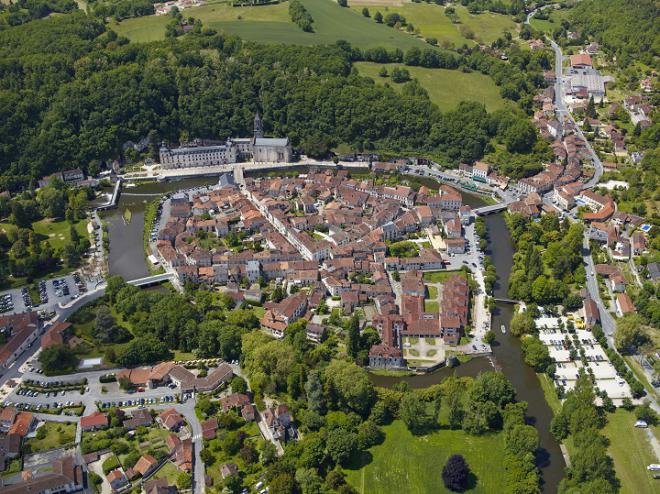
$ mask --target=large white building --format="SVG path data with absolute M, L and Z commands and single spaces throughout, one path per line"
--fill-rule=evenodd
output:
M 230 138 L 223 142 L 202 141 L 197 139 L 178 147 L 172 148 L 164 143 L 159 150 L 161 167 L 165 169 L 214 166 L 247 161 L 274 163 L 284 163 L 292 161 L 292 148 L 288 138 L 267 138 L 263 136 L 263 125 L 258 113 L 254 120 L 254 134 L 252 138 Z

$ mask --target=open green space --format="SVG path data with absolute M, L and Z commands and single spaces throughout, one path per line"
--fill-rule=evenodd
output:
M 478 72 L 466 73 L 458 70 L 438 69 L 419 67 L 406 67 L 412 78 L 416 78 L 426 90 L 432 102 L 444 111 L 455 109 L 461 101 L 474 101 L 484 104 L 489 112 L 503 108 L 506 104 L 505 100 L 501 97 L 499 89 L 491 78 Z M 361 75 L 369 77 L 379 84 L 389 83 L 395 90 L 401 91 L 404 84 L 396 84 L 388 77 L 382 77 L 378 75 L 384 65 L 390 74 L 394 68 L 401 65 L 395 64 L 382 64 L 367 62 L 358 62 L 354 64 Z
M 465 6 L 452 4 L 460 21 L 455 25 L 445 13 L 445 7 L 432 3 L 404 3 L 397 5 L 387 1 L 362 1 L 350 2 L 351 8 L 360 13 L 363 7 L 368 7 L 372 18 L 377 10 L 384 16 L 390 13 L 397 13 L 403 16 L 408 24 L 412 24 L 419 34 L 425 38 L 436 38 L 440 44 L 451 43 L 456 46 L 461 46 L 465 43 L 470 44 L 475 42 L 489 44 L 501 36 L 506 31 L 515 34 L 517 28 L 516 24 L 510 16 L 487 12 L 476 14 L 470 14 Z
M 436 271 L 424 272 L 423 277 L 424 281 L 428 282 L 437 283 L 443 283 L 448 279 L 453 276 L 458 275 L 465 277 L 465 272 L 461 270 L 457 270 L 453 271 Z
M 365 18 L 361 14 L 350 9 L 340 7 L 334 0 L 300 0 L 314 20 L 312 33 L 306 33 L 290 21 L 288 13 L 288 3 L 251 7 L 233 7 L 227 3 L 213 3 L 185 10 L 182 15 L 202 20 L 204 25 L 222 32 L 236 35 L 246 40 L 267 43 L 280 43 L 305 45 L 324 44 L 332 44 L 339 40 L 345 40 L 354 45 L 362 48 L 373 47 L 400 48 L 404 50 L 414 46 L 424 47 L 425 43 L 420 39 Z M 145 42 L 163 39 L 165 35 L 165 28 L 171 17 L 155 15 L 129 19 L 111 25 L 116 32 L 136 42 Z
M 439 305 L 437 301 L 425 300 L 424 303 L 424 310 L 425 312 L 434 313 L 438 313 L 439 311 Z
M 648 494 L 657 493 L 658 481 L 653 479 L 652 472 L 647 471 L 646 466 L 652 463 L 658 463 L 646 436 L 646 430 L 633 427 L 636 420 L 633 412 L 618 408 L 615 413 L 607 415 L 608 422 L 602 432 L 610 441 L 608 452 L 613 459 L 617 476 L 621 482 L 621 494 Z
M 76 427 L 76 423 L 45 422 L 37 431 L 37 436 L 27 440 L 26 445 L 32 453 L 36 452 L 49 450 L 61 447 L 75 441 Z M 43 428 L 44 432 L 40 432 Z
M 540 19 L 532 18 L 530 21 L 530 25 L 535 29 L 546 33 L 550 33 L 555 30 L 561 27 L 561 21 L 567 17 L 569 13 L 569 9 L 561 9 L 559 10 L 551 10 L 548 14 L 549 19 Z
M 387 438 L 383 443 L 368 450 L 354 466 L 344 470 L 347 475 L 347 481 L 361 494 L 378 494 L 386 492 L 395 492 L 399 494 L 447 493 L 441 478 L 442 469 L 448 457 L 453 454 L 462 454 L 476 478 L 476 486 L 465 492 L 476 493 L 489 493 L 504 492 L 504 471 L 501 460 L 504 453 L 504 434 L 489 434 L 482 436 L 471 436 L 460 430 L 443 429 L 423 436 L 413 436 L 402 422 L 398 420 L 383 428 Z
M 171 461 L 166 461 L 163 465 L 154 475 L 153 478 L 156 479 L 167 478 L 169 485 L 175 485 L 178 477 L 181 472 Z
M 438 289 L 437 287 L 433 285 L 429 285 L 428 287 L 427 285 L 428 294 L 428 298 L 433 300 L 437 299 L 438 295 Z
M 64 220 L 55 220 L 48 218 L 37 221 L 32 224 L 32 228 L 35 233 L 39 235 L 42 241 L 48 241 L 54 249 L 62 248 L 65 245 L 70 242 L 70 228 L 72 225 L 81 237 L 87 237 L 87 219 L 81 220 L 74 223 L 70 223 Z M 16 230 L 16 226 L 10 223 L 4 222 L 0 222 L 0 231 L 4 232 L 8 234 Z

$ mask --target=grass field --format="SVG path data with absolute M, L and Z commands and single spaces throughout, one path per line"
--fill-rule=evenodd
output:
M 405 67 L 413 78 L 417 79 L 422 86 L 426 89 L 432 102 L 444 111 L 455 109 L 461 101 L 476 101 L 484 104 L 489 112 L 503 108 L 507 102 L 500 96 L 500 91 L 491 78 L 477 72 L 465 73 L 458 70 L 434 69 L 419 67 Z M 395 90 L 400 91 L 404 85 L 393 83 L 389 77 L 383 78 L 378 75 L 383 64 L 364 62 L 358 62 L 354 64 L 361 75 L 370 77 L 379 84 L 389 83 Z M 389 74 L 398 64 L 385 64 Z
M 444 271 L 424 272 L 423 277 L 424 281 L 435 283 L 443 283 L 449 278 L 455 275 L 460 275 L 464 277 L 465 275 L 464 271 L 460 270 L 454 271 Z
M 386 0 L 374 1 L 357 0 L 348 3 L 356 12 L 361 13 L 363 7 L 369 8 L 372 17 L 379 10 L 384 17 L 389 13 L 397 13 L 405 17 L 406 21 L 419 30 L 419 34 L 425 38 L 435 37 L 441 45 L 444 41 L 461 47 L 465 42 L 469 45 L 476 41 L 482 43 L 490 43 L 502 35 L 504 31 L 508 31 L 515 35 L 516 29 L 516 23 L 508 16 L 486 12 L 475 15 L 470 14 L 465 7 L 457 4 L 453 5 L 461 22 L 454 25 L 445 14 L 445 7 L 431 3 L 420 3 L 400 2 L 400 6 Z M 474 41 L 465 36 L 466 30 L 471 31 L 474 35 Z
M 61 248 L 70 241 L 70 228 L 72 224 L 67 221 L 63 220 L 43 219 L 35 222 L 31 225 L 34 232 L 41 236 L 42 240 L 47 240 L 54 249 Z M 86 227 L 87 219 L 73 223 L 75 229 L 82 238 L 88 236 Z M 0 231 L 9 232 L 16 230 L 16 226 L 10 223 L 0 223 Z
M 439 305 L 437 301 L 424 300 L 424 311 L 430 313 L 439 313 Z
M 621 494 L 651 494 L 657 491 L 657 481 L 652 478 L 651 472 L 646 470 L 646 465 L 658 462 L 647 439 L 645 430 L 633 427 L 636 420 L 634 412 L 618 409 L 615 413 L 607 415 L 608 423 L 602 431 L 610 441 L 608 452 L 613 459 L 617 475 L 621 482 Z
M 549 19 L 545 20 L 532 18 L 530 22 L 531 27 L 537 30 L 548 33 L 552 32 L 556 29 L 561 27 L 561 21 L 568 16 L 569 10 L 567 9 L 562 9 L 560 10 L 552 10 L 549 14 Z
M 289 20 L 288 3 L 256 7 L 232 7 L 227 3 L 219 2 L 185 10 L 183 15 L 200 19 L 204 25 L 218 30 L 237 35 L 246 40 L 268 43 L 279 43 L 309 45 L 320 44 L 331 44 L 343 39 L 358 47 L 373 47 L 400 48 L 405 50 L 413 46 L 421 47 L 428 46 L 422 41 L 412 36 L 365 18 L 359 13 L 347 8 L 341 8 L 334 0 L 300 0 L 314 18 L 314 33 L 305 33 Z M 152 41 L 164 38 L 166 25 L 170 19 L 166 16 L 149 16 L 125 20 L 118 24 L 111 24 L 114 30 L 136 42 Z
M 57 448 L 69 443 L 73 443 L 75 439 L 76 428 L 76 424 L 70 423 L 45 422 L 40 428 L 45 428 L 46 434 L 43 439 L 34 438 L 28 439 L 27 444 L 30 448 L 31 452 L 43 451 Z
M 470 436 L 459 430 L 440 430 L 424 436 L 413 436 L 401 421 L 397 421 L 383 428 L 386 434 L 386 442 L 370 449 L 362 458 L 363 466 L 344 470 L 347 475 L 347 481 L 361 494 L 397 493 L 404 494 L 447 493 L 441 478 L 441 471 L 448 457 L 453 454 L 463 455 L 475 476 L 476 485 L 465 492 L 476 493 L 495 493 L 504 491 L 503 469 L 501 460 L 504 453 L 503 435 Z

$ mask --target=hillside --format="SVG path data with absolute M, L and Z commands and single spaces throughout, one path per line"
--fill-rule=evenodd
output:
M 413 36 L 375 22 L 348 8 L 341 8 L 334 0 L 300 0 L 313 17 L 314 32 L 306 33 L 289 20 L 288 3 L 255 7 L 232 7 L 227 3 L 213 3 L 203 6 L 184 10 L 185 17 L 191 16 L 202 21 L 204 25 L 225 33 L 236 35 L 246 40 L 267 43 L 281 43 L 305 45 L 324 44 L 332 44 L 339 40 L 345 40 L 357 47 L 366 48 L 378 47 L 407 49 L 416 46 L 421 48 L 428 45 Z M 169 20 L 168 16 L 148 16 L 126 20 L 111 26 L 117 33 L 126 36 L 132 41 L 140 42 L 157 40 L 165 38 L 165 27 Z

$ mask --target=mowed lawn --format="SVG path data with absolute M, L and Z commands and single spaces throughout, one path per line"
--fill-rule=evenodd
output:
M 504 480 L 502 460 L 504 453 L 504 438 L 502 433 L 483 436 L 471 436 L 461 431 L 443 429 L 424 436 L 413 436 L 402 422 L 398 420 L 383 428 L 386 438 L 383 444 L 371 448 L 363 459 L 366 465 L 361 468 L 344 470 L 347 475 L 347 480 L 360 494 L 377 494 L 386 493 L 409 494 L 449 493 L 442 482 L 441 473 L 446 460 L 453 454 L 462 454 L 476 477 L 476 486 L 466 492 L 487 494 L 504 492 Z
M 484 104 L 489 112 L 503 108 L 507 102 L 500 96 L 500 90 L 490 77 L 477 72 L 465 73 L 459 70 L 437 69 L 418 67 L 405 67 L 413 78 L 417 79 L 422 86 L 426 89 L 432 102 L 444 111 L 455 109 L 461 101 L 474 101 Z M 354 64 L 361 75 L 370 77 L 380 84 L 389 83 L 395 90 L 400 91 L 404 85 L 395 83 L 388 77 L 383 78 L 378 75 L 381 68 L 385 66 L 390 74 L 394 68 L 401 65 L 395 64 L 380 64 L 368 62 L 358 62 Z
M 75 441 L 76 427 L 76 423 L 68 423 L 46 422 L 38 430 L 42 428 L 46 429 L 46 434 L 43 439 L 33 438 L 28 439 L 26 444 L 30 447 L 31 452 L 36 452 L 49 450 L 57 448 Z
M 426 38 L 435 37 L 440 44 L 444 41 L 452 43 L 457 46 L 461 46 L 465 43 L 471 44 L 475 41 L 489 44 L 507 31 L 515 35 L 517 28 L 516 24 L 510 16 L 486 12 L 479 14 L 470 14 L 465 7 L 458 5 L 453 5 L 457 15 L 461 22 L 454 25 L 445 14 L 445 7 L 431 3 L 401 3 L 397 5 L 385 0 L 356 0 L 348 3 L 352 9 L 360 13 L 364 7 L 368 8 L 372 17 L 379 10 L 383 16 L 393 12 L 403 15 L 408 23 L 412 23 L 414 27 L 419 29 L 420 35 Z M 462 32 L 462 26 L 474 32 L 474 41 L 466 38 Z
M 332 44 L 339 40 L 345 40 L 357 47 L 378 47 L 407 49 L 414 46 L 422 48 L 427 45 L 420 39 L 365 18 L 360 13 L 347 8 L 341 8 L 334 0 L 300 0 L 314 18 L 313 33 L 307 33 L 291 22 L 288 13 L 288 2 L 275 5 L 252 7 L 233 7 L 226 3 L 215 3 L 184 10 L 183 15 L 200 19 L 204 25 L 226 33 L 234 34 L 246 40 L 268 43 L 280 43 L 305 45 L 324 44 Z M 111 26 L 114 30 L 136 42 L 143 42 L 164 39 L 165 27 L 170 20 L 169 16 L 149 16 L 130 19 Z
M 87 220 L 85 219 L 72 224 L 64 220 L 43 219 L 33 223 L 32 226 L 33 231 L 40 236 L 41 240 L 48 241 L 53 248 L 57 249 L 62 247 L 66 244 L 70 242 L 70 227 L 73 225 L 79 236 L 84 238 L 88 236 L 87 229 Z M 16 230 L 16 226 L 10 223 L 0 223 L 0 231 L 7 233 Z
M 603 430 L 604 435 L 611 441 L 608 450 L 609 455 L 613 458 L 617 476 L 621 482 L 621 494 L 652 494 L 658 492 L 658 480 L 654 480 L 651 472 L 646 469 L 647 464 L 658 463 L 660 459 L 656 458 L 650 445 L 644 429 L 640 429 L 633 427 L 636 420 L 634 413 L 623 409 L 617 409 L 615 413 L 607 415 L 608 423 Z

